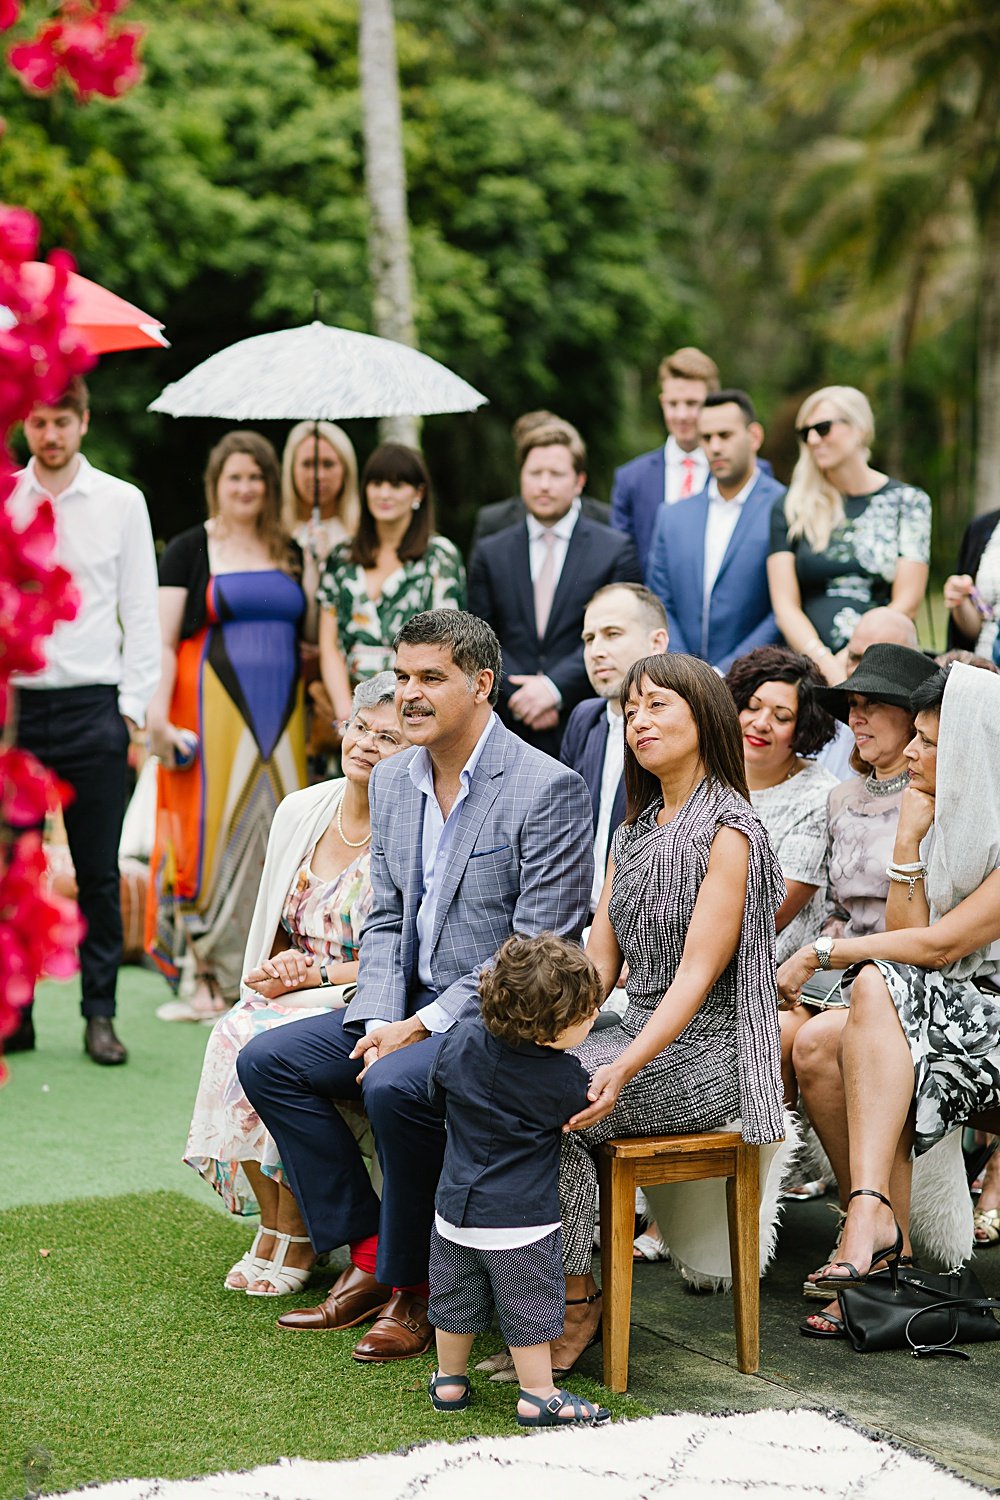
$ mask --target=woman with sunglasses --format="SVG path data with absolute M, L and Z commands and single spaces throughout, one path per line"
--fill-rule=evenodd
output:
M 926 590 L 930 547 L 930 499 L 924 491 L 889 477 L 869 464 L 875 422 L 868 400 L 859 390 L 844 385 L 820 388 L 803 403 L 795 420 L 800 453 L 785 499 L 773 509 L 768 578 L 774 615 L 788 646 L 812 659 L 830 684 L 838 683 L 847 673 L 841 656 L 860 617 L 875 606 L 889 605 L 915 619 Z

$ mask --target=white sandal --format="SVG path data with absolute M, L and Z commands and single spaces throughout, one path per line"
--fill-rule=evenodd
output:
M 277 1238 L 277 1231 L 261 1225 L 258 1229 L 250 1248 L 231 1268 L 223 1282 L 224 1289 L 243 1293 L 253 1281 L 261 1279 L 263 1274 L 271 1264 L 271 1258 L 257 1256 L 256 1252 L 263 1237 Z M 230 1279 L 237 1274 L 244 1276 L 244 1286 L 236 1285 Z
M 246 1289 L 246 1296 L 266 1297 L 291 1295 L 303 1291 L 312 1275 L 313 1265 L 304 1268 L 285 1266 L 284 1262 L 288 1247 L 291 1243 L 302 1244 L 311 1244 L 310 1236 L 294 1236 L 278 1232 L 275 1237 L 279 1244 L 278 1252 L 254 1280 L 269 1282 L 270 1290 L 257 1290 L 249 1283 Z

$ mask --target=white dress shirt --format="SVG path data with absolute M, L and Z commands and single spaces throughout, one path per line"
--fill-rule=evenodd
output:
M 707 622 L 708 604 L 728 547 L 746 501 L 757 481 L 758 472 L 755 468 L 744 487 L 734 496 L 727 500 L 720 494 L 717 482 L 713 477 L 708 484 L 708 512 L 704 541 L 704 561 L 703 584 L 704 616 Z
M 693 460 L 691 495 L 698 494 L 704 489 L 710 474 L 708 460 L 700 444 L 689 453 L 683 450 L 672 436 L 668 436 L 664 447 L 665 461 L 665 479 L 664 502 L 670 505 L 687 496 L 683 493 L 686 468 L 685 460 Z
M 12 677 L 14 684 L 23 689 L 117 685 L 119 712 L 141 726 L 144 722 L 146 708 L 158 684 L 161 667 L 157 569 L 152 534 L 144 497 L 137 487 L 97 470 L 80 454 L 76 475 L 67 489 L 57 496 L 49 495 L 37 477 L 34 458 L 21 474 L 9 503 L 12 516 L 20 528 L 31 522 L 44 498 L 50 500 L 55 513 L 56 540 L 55 559 L 70 572 L 81 597 L 81 607 L 74 621 L 60 622 L 45 645 L 46 666 L 37 673 Z
M 464 800 L 468 797 L 472 778 L 488 739 L 497 721 L 496 713 L 491 713 L 489 720 L 460 774 L 460 790 L 445 821 L 434 789 L 433 766 L 428 750 L 422 746 L 409 764 L 408 771 L 411 782 L 424 797 L 421 847 L 423 878 L 422 896 L 416 919 L 418 948 L 417 975 L 422 986 L 433 989 L 431 963 L 433 951 L 432 939 L 441 882 Z M 440 1032 L 450 1029 L 454 1019 L 434 1001 L 414 1013 L 429 1032 Z M 366 1023 L 366 1035 L 388 1023 L 379 1018 Z
M 545 526 L 529 513 L 526 518 L 529 536 L 529 559 L 531 582 L 535 584 L 547 554 L 547 544 L 544 539 L 547 534 L 555 538 L 553 549 L 554 570 L 553 593 L 557 589 L 574 529 L 581 513 L 581 499 L 575 498 L 565 515 L 551 526 Z M 557 708 L 562 706 L 562 693 L 551 680 L 543 675 L 543 679 L 550 688 Z
M 623 772 L 624 760 L 624 722 L 622 713 L 615 714 L 610 703 L 606 706 L 606 719 L 608 731 L 601 780 L 599 804 L 594 845 L 595 872 L 591 896 L 591 911 L 595 912 L 598 906 L 606 874 L 608 842 L 614 801 Z

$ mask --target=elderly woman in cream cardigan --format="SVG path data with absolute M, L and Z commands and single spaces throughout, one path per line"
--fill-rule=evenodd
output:
M 241 1048 L 258 1033 L 347 1004 L 357 977 L 360 933 L 371 903 L 368 783 L 375 764 L 407 747 L 394 707 L 394 675 L 386 671 L 356 687 L 351 718 L 343 727 L 342 777 L 288 795 L 275 814 L 247 946 L 240 1000 L 215 1026 L 207 1048 L 184 1159 L 214 1187 L 234 1215 L 260 1214 L 260 1226 L 249 1249 L 224 1277 L 225 1288 L 257 1296 L 288 1295 L 306 1286 L 315 1257 L 298 1206 L 286 1183 L 273 1141 L 243 1091 L 235 1070 Z M 363 1115 L 357 1114 L 357 1131 L 367 1131 Z

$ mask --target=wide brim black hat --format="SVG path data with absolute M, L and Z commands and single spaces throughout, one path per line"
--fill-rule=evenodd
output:
M 935 661 L 918 650 L 891 643 L 875 643 L 866 650 L 857 668 L 844 682 L 834 687 L 817 688 L 816 695 L 825 709 L 841 722 L 848 723 L 848 694 L 854 694 L 909 710 L 911 693 L 939 669 Z

